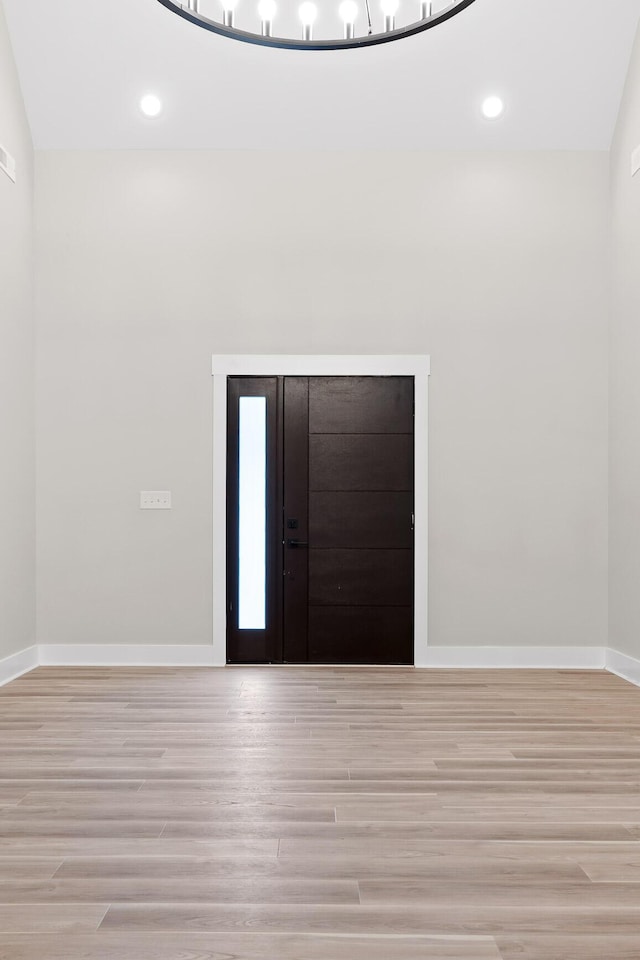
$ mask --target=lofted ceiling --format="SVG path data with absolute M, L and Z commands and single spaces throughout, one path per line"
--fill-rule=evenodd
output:
M 36 148 L 95 148 L 440 149 L 609 149 L 640 11 L 640 0 L 479 0 L 448 22 L 416 37 L 363 50 L 323 52 L 273 50 L 235 42 L 204 31 L 184 21 L 153 0 L 0 0 L 4 4 Z M 503 97 L 508 107 L 501 121 L 483 121 L 478 107 L 486 95 L 495 93 Z M 163 115 L 152 121 L 142 117 L 137 107 L 141 95 L 156 92 L 164 102 Z M 324 29 L 337 22 L 338 0 L 316 0 Z M 238 0 L 237 26 L 247 26 L 258 0 Z M 279 0 L 283 22 L 294 17 L 297 0 Z M 205 14 L 219 17 L 220 0 L 202 0 Z M 408 20 L 417 0 L 401 0 L 401 11 Z M 436 0 L 436 10 L 448 0 Z

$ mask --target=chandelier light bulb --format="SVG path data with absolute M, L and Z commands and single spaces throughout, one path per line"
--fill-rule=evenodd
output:
M 275 0 L 260 0 L 258 7 L 258 12 L 262 20 L 272 20 L 276 14 L 277 6 Z
M 263 36 L 271 36 L 271 30 L 272 22 L 277 10 L 277 5 L 275 0 L 260 0 L 258 7 L 258 11 L 261 21 L 261 30 Z
M 317 18 L 317 8 L 315 4 L 311 2 L 304 2 L 300 7 L 299 12 L 300 18 L 304 26 L 305 25 L 313 25 L 313 24 Z
M 339 8 L 339 15 L 343 21 L 344 29 L 344 39 L 352 39 L 354 35 L 354 26 L 358 11 L 357 3 L 353 0 L 343 0 Z
M 352 23 L 356 20 L 358 12 L 358 7 L 355 0 L 344 0 L 339 7 L 339 14 L 344 23 Z
M 303 27 L 303 40 L 308 41 L 312 40 L 313 26 L 317 18 L 317 8 L 315 4 L 306 0 L 306 2 L 302 3 L 299 9 L 299 14 Z
M 399 7 L 399 0 L 382 0 L 381 7 L 384 17 L 384 28 L 385 32 L 389 32 L 395 30 L 395 16 Z
M 421 15 L 421 19 L 427 19 L 431 17 L 433 12 L 433 5 L 432 0 L 421 0 L 420 7 Z

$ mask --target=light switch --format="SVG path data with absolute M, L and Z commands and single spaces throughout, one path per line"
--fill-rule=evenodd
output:
M 170 491 L 141 491 L 140 496 L 140 509 L 171 509 L 172 505 Z
M 631 173 L 632 177 L 636 175 L 640 169 L 640 145 L 632 152 Z

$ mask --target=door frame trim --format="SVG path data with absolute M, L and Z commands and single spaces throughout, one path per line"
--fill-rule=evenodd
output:
M 428 385 L 430 373 L 430 355 L 212 355 L 213 396 L 213 660 L 215 665 L 226 666 L 227 563 L 226 559 L 227 449 L 227 377 L 233 376 L 413 376 L 415 385 L 414 458 L 415 537 L 414 554 L 414 666 L 427 667 L 428 625 Z

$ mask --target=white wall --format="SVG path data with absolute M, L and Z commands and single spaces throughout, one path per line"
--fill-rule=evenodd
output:
M 369 153 L 149 152 L 42 152 L 37 166 L 39 639 L 45 643 L 211 643 L 211 353 L 430 353 L 432 360 L 430 395 L 430 642 L 434 644 L 605 645 L 607 617 L 607 441 L 608 155 L 597 153 Z M 172 489 L 172 512 L 139 512 L 139 489 Z
M 640 174 L 631 179 L 631 153 L 640 143 L 640 32 L 636 40 L 611 155 L 613 296 L 611 328 L 610 380 L 610 647 L 640 659 Z
M 0 660 L 32 645 L 35 641 L 35 485 L 34 462 L 34 326 L 33 291 L 33 150 L 2 6 L 0 1 L 0 142 L 17 160 L 17 184 L 0 171 Z

